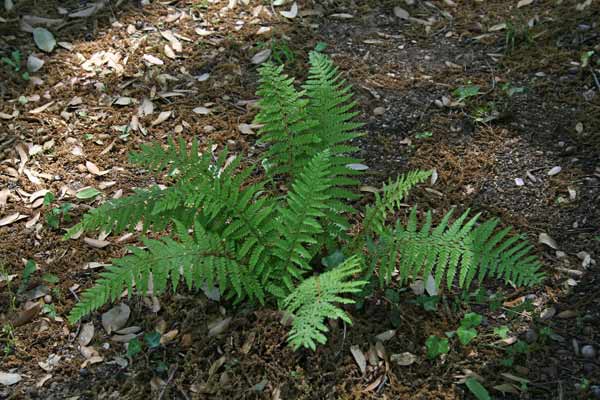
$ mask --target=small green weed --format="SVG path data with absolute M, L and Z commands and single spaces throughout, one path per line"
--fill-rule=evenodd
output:
M 71 217 L 68 212 L 74 207 L 72 203 L 67 202 L 60 205 L 52 208 L 45 218 L 48 225 L 53 229 L 57 230 L 62 222 L 67 222 L 67 223 L 71 221 Z M 50 192 L 45 195 L 43 206 L 50 206 L 56 197 Z
M 282 39 L 273 39 L 268 42 L 259 42 L 256 46 L 260 49 L 271 49 L 271 59 L 277 63 L 277 64 L 289 66 L 295 64 L 296 60 L 296 56 L 294 52 L 290 47 L 287 41 Z
M 449 340 L 446 338 L 441 338 L 432 334 L 426 341 L 427 357 L 430 359 L 434 359 L 443 354 L 447 354 L 449 351 Z
M 528 23 L 522 19 L 520 19 L 513 21 L 506 21 L 505 47 L 505 51 L 509 53 L 513 51 L 518 47 L 524 45 L 528 46 L 534 44 L 534 37 Z
M 486 388 L 476 379 L 470 376 L 465 382 L 465 384 L 472 394 L 479 400 L 493 400 Z
M 2 342 L 2 351 L 4 356 L 7 356 L 13 353 L 16 346 L 16 341 L 14 333 L 14 327 L 10 323 L 6 323 L 2 326 L 0 338 L 0 342 Z
M 461 86 L 454 90 L 453 94 L 457 99 L 457 103 L 462 103 L 471 98 L 480 95 L 480 86 L 470 84 L 466 86 Z
M 13 73 L 19 76 L 21 80 L 28 81 L 30 78 L 29 73 L 26 71 L 22 72 L 22 55 L 19 50 L 15 50 L 11 52 L 9 57 L 5 56 L 1 57 L 0 60 L 3 64 L 11 68 Z
M 483 320 L 482 316 L 476 313 L 466 313 L 461 322 L 459 327 L 456 332 L 458 338 L 461 344 L 464 346 L 468 345 L 471 341 L 477 337 L 478 333 L 475 328 L 479 326 Z

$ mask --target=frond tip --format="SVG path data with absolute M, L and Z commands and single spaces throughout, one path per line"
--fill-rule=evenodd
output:
M 344 310 L 334 304 L 353 304 L 353 300 L 341 296 L 346 294 L 359 292 L 366 281 L 351 280 L 352 276 L 361 272 L 361 265 L 358 257 L 351 257 L 334 269 L 317 276 L 304 280 L 283 302 L 284 310 L 292 314 L 294 318 L 288 340 L 294 350 L 303 347 L 315 350 L 317 343 L 323 344 L 327 341 L 324 333 L 329 330 L 325 324 L 325 318 L 341 319 L 350 324 L 351 320 Z

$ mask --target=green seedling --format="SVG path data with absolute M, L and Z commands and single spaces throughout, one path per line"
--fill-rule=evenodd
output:
M 480 86 L 476 85 L 469 85 L 465 86 L 461 86 L 453 91 L 453 96 L 457 97 L 457 102 L 462 103 L 469 98 L 474 97 L 480 94 Z
M 472 340 L 476 338 L 478 333 L 475 328 L 481 324 L 482 320 L 482 316 L 476 313 L 467 313 L 463 318 L 459 327 L 456 332 L 457 335 L 461 344 L 464 346 L 468 345 Z
M 20 78 L 26 81 L 30 79 L 28 71 L 21 72 L 22 68 L 21 63 L 22 65 L 22 55 L 19 50 L 15 50 L 11 52 L 9 57 L 5 56 L 1 57 L 0 60 L 1 62 L 12 69 L 13 73 L 18 74 Z
M 48 225 L 53 229 L 59 229 L 61 222 L 67 222 L 67 223 L 71 221 L 71 217 L 68 212 L 74 207 L 72 203 L 67 203 L 62 204 L 59 206 L 52 208 L 45 218 Z M 55 198 L 53 194 L 50 192 L 45 195 L 43 204 L 47 206 L 51 205 Z
M 443 354 L 447 354 L 449 351 L 449 340 L 446 338 L 441 338 L 437 336 L 433 335 L 428 338 L 426 342 L 427 356 L 430 359 L 434 359 Z

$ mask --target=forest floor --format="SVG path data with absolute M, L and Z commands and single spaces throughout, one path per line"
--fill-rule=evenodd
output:
M 297 16 L 290 2 L 280 7 L 257 1 L 154 1 L 146 5 L 114 1 L 97 10 L 88 8 L 101 2 L 16 0 L 13 10 L 0 12 L 0 57 L 19 49 L 23 65 L 31 53 L 45 63 L 26 80 L 7 64 L 0 67 L 0 144 L 7 143 L 0 166 L 0 398 L 15 399 L 453 399 L 474 398 L 463 382 L 469 376 L 480 380 L 494 398 L 549 399 L 600 399 L 600 264 L 594 260 L 600 253 L 600 7 L 595 0 L 377 1 L 300 1 Z M 286 63 L 286 73 L 304 79 L 308 52 L 321 42 L 354 89 L 366 135 L 359 140 L 360 156 L 369 167 L 364 186 L 374 186 L 411 169 L 435 169 L 438 178 L 420 187 L 407 201 L 443 213 L 454 207 L 475 209 L 529 235 L 548 275 L 543 285 L 533 289 L 513 288 L 488 281 L 478 297 L 446 292 L 432 299 L 408 287 L 373 293 L 361 307 L 349 309 L 353 325 L 332 324 L 327 344 L 314 351 L 292 351 L 286 344 L 286 329 L 277 310 L 241 308 L 184 290 L 159 297 L 122 299 L 131 309 L 124 335 L 109 334 L 102 328 L 100 311 L 79 325 L 69 325 L 65 318 L 83 289 L 90 286 L 111 258 L 124 255 L 127 245 L 139 244 L 140 232 L 114 238 L 111 234 L 63 241 L 63 232 L 93 206 L 157 182 L 146 172 L 128 164 L 128 153 L 145 143 L 177 136 L 227 147 L 253 161 L 258 159 L 254 121 L 258 64 L 266 55 Z M 425 355 L 426 338 L 456 330 L 466 309 L 484 316 L 477 339 L 462 347 L 453 338 L 449 354 L 431 361 Z M 161 333 L 161 345 L 128 358 L 123 341 L 154 331 Z M 31 27 L 46 25 L 59 43 L 49 55 L 38 50 L 32 40 Z M 28 259 L 38 267 L 28 279 L 23 279 Z M 42 204 L 48 190 L 56 196 L 52 204 Z M 492 332 L 506 326 L 504 339 Z M 66 15 L 81 9 L 84 17 Z

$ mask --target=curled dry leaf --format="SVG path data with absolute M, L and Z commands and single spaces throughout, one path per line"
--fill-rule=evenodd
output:
M 40 212 L 37 212 L 31 219 L 26 222 L 25 227 L 28 229 L 34 226 L 39 221 L 41 214 Z M 41 200 L 43 199 L 38 199 Z
M 130 309 L 128 305 L 124 303 L 115 306 L 108 311 L 101 315 L 102 325 L 109 335 L 114 331 L 121 329 L 125 326 L 130 315 Z
M 21 215 L 21 214 L 17 212 L 12 214 L 11 214 L 0 219 L 0 226 L 5 226 L 13 223 L 18 220 Z
M 160 344 L 163 345 L 167 344 L 172 341 L 176 338 L 179 332 L 177 329 L 175 329 L 168 332 L 161 336 L 160 340 Z
M 142 59 L 150 64 L 157 65 L 164 65 L 164 62 L 159 58 L 155 56 L 148 54 L 144 54 L 142 58 L 144 58 Z
M 46 194 L 50 192 L 50 191 L 46 189 L 42 189 L 35 192 L 30 195 L 28 200 L 29 200 L 30 203 L 32 203 L 36 200 L 40 198 L 43 198 Z
M 37 114 L 41 113 L 54 104 L 54 101 L 51 101 L 41 106 L 29 111 L 30 114 Z
M 540 233 L 538 238 L 538 242 L 546 245 L 553 249 L 558 249 L 558 246 L 555 240 L 547 234 L 545 233 Z
M 202 28 L 196 28 L 195 32 L 199 35 L 205 37 L 205 36 L 209 36 L 215 33 L 214 31 L 210 31 Z
M 232 319 L 231 317 L 228 317 L 215 323 L 209 324 L 208 328 L 209 328 L 208 336 L 210 337 L 218 335 L 224 332 L 228 327 Z
M 268 60 L 271 55 L 271 49 L 264 49 L 255 54 L 250 61 L 254 64 L 261 64 L 267 60 Z
M 81 364 L 80 368 L 84 369 L 85 368 L 89 365 L 95 364 L 104 361 L 103 357 L 99 356 L 93 356 L 83 361 L 85 362 Z
M 291 19 L 295 18 L 298 14 L 298 6 L 296 2 L 294 2 L 290 10 L 288 11 L 280 11 L 280 13 L 283 17 Z
M 38 388 L 39 388 L 43 387 L 46 382 L 50 379 L 51 379 L 53 375 L 51 374 L 47 374 L 38 380 L 38 381 L 35 386 Z
M 366 373 L 366 368 L 367 364 L 366 362 L 366 358 L 364 354 L 358 346 L 354 345 L 350 347 L 350 350 L 360 370 L 363 375 Z
M 170 117 L 172 112 L 170 111 L 162 111 L 158 116 L 151 124 L 153 126 L 155 126 L 165 121 Z
M 102 248 L 106 247 L 111 244 L 109 241 L 102 240 L 86 237 L 85 236 L 84 241 L 85 243 L 92 247 L 101 249 Z

